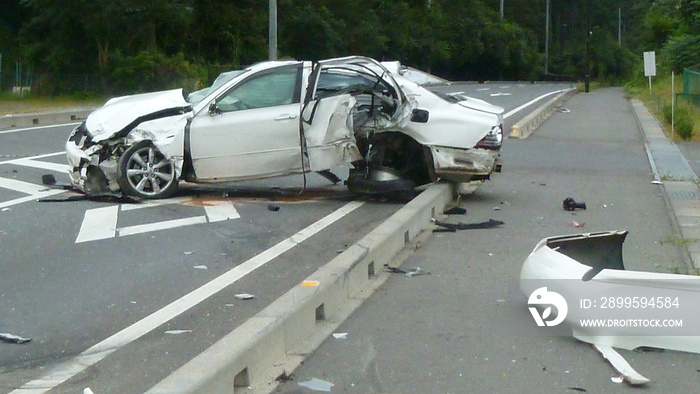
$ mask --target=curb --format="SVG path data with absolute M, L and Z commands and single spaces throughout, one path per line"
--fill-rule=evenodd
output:
M 671 213 L 673 224 L 682 239 L 686 243 L 685 248 L 688 268 L 696 272 L 700 267 L 700 231 L 697 226 L 700 219 L 700 190 L 698 186 L 698 178 L 694 173 L 687 161 L 685 171 L 689 176 L 677 179 L 667 169 L 659 169 L 650 144 L 666 144 L 673 148 L 672 152 L 686 160 L 675 144 L 667 135 L 658 121 L 645 105 L 639 99 L 632 99 L 630 102 L 639 127 L 645 139 L 644 145 L 654 177 L 654 182 L 658 183 L 663 189 L 664 201 Z
M 52 112 L 39 113 L 0 115 L 0 129 L 6 129 L 18 127 L 28 127 L 45 125 L 49 125 L 78 122 L 85 120 L 90 113 L 95 109 L 93 108 L 78 108 Z
M 273 391 L 276 386 L 275 378 L 283 373 L 291 373 L 312 352 L 358 307 L 389 277 L 382 268 L 424 234 L 424 230 L 432 226 L 431 219 L 442 212 L 445 206 L 452 201 L 453 186 L 443 183 L 432 185 L 360 240 L 229 334 L 147 391 L 148 394 L 173 393 L 228 393 L 241 391 L 260 393 Z
M 577 88 L 571 88 L 553 97 L 522 119 L 512 127 L 512 132 L 508 137 L 513 138 L 525 139 L 543 122 L 556 110 L 560 108 L 569 97 L 578 92 Z

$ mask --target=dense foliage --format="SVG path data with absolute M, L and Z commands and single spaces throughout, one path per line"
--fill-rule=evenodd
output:
M 593 79 L 613 83 L 626 80 L 637 70 L 643 50 L 657 50 L 657 57 L 675 70 L 700 64 L 700 0 L 550 0 L 549 36 L 546 41 L 546 0 L 504 0 L 504 15 L 500 15 L 500 0 L 277 0 L 279 25 L 278 52 L 280 58 L 317 59 L 358 54 L 385 60 L 397 60 L 451 79 L 472 80 L 498 79 L 523 80 L 558 78 L 582 80 L 588 71 Z M 266 60 L 268 55 L 268 1 L 262 0 L 27 0 L 3 0 L 0 6 L 0 47 L 3 82 L 7 82 L 20 63 L 24 70 L 30 70 L 45 92 L 58 93 L 72 89 L 71 76 L 91 76 L 90 84 L 103 92 L 138 91 L 184 85 L 196 89 L 198 82 L 207 83 L 222 69 Z

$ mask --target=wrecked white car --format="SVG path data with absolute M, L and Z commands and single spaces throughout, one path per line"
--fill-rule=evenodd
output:
M 180 180 L 196 183 L 215 183 L 264 178 L 315 171 L 334 181 L 340 181 L 328 170 L 345 163 L 353 165 L 346 183 L 352 193 L 389 194 L 412 192 L 416 186 L 441 179 L 454 182 L 482 181 L 501 169 L 500 151 L 503 138 L 502 109 L 482 101 L 461 96 L 438 96 L 402 76 L 399 67 L 392 73 L 379 62 L 365 57 L 348 57 L 317 62 L 305 61 L 269 61 L 224 74 L 210 87 L 188 96 L 182 89 L 114 98 L 95 111 L 71 133 L 66 145 L 72 185 L 88 194 L 121 193 L 147 199 L 164 198 L 174 193 Z

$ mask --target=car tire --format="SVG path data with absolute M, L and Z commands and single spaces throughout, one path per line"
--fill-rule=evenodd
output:
M 169 197 L 177 190 L 178 181 L 173 163 L 149 141 L 141 141 L 128 148 L 121 156 L 119 160 L 119 176 L 117 180 L 123 194 L 146 199 L 160 199 Z

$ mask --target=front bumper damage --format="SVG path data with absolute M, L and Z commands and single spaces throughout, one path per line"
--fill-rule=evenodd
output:
M 491 172 L 501 172 L 502 163 L 500 150 L 480 148 L 464 149 L 435 146 L 429 147 L 432 155 L 434 168 L 436 176 L 442 179 L 453 182 L 466 182 L 490 179 Z

